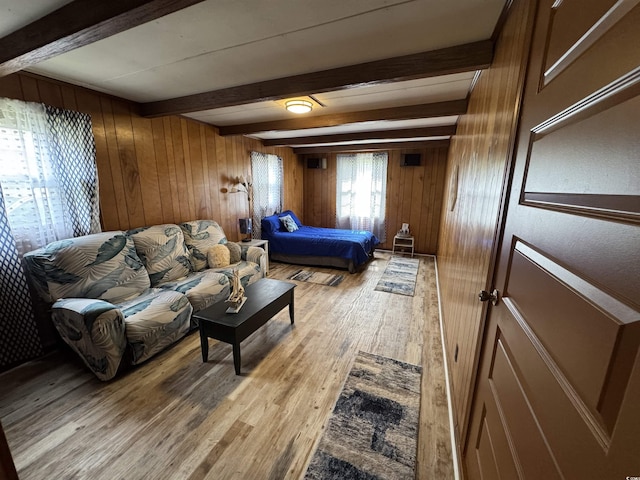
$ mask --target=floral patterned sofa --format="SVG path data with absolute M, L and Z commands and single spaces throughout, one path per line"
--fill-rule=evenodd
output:
M 127 231 L 111 231 L 54 242 L 41 249 L 25 254 L 25 264 L 34 288 L 45 301 L 53 304 L 51 308 L 52 321 L 64 341 L 76 352 L 100 380 L 109 380 L 115 376 L 123 359 L 136 366 L 183 337 L 194 326 L 191 312 L 198 311 L 227 298 L 230 292 L 230 279 L 236 269 L 244 286 L 264 276 L 265 250 L 228 242 L 221 227 L 212 220 L 199 220 L 178 225 L 168 224 L 140 228 Z M 239 256 L 234 263 L 216 268 L 209 268 L 206 251 L 215 245 L 225 245 Z

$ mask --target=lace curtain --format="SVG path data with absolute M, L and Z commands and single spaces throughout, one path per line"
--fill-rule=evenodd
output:
M 33 250 L 56 240 L 100 231 L 95 147 L 89 115 L 16 100 L 0 99 L 0 183 L 2 187 L 7 215 L 19 253 Z
M 282 159 L 276 155 L 257 152 L 251 152 L 251 163 L 253 182 L 253 211 L 252 215 L 253 225 L 252 238 L 261 239 L 261 218 L 271 215 L 282 210 L 283 168 Z
M 385 207 L 386 199 L 386 187 L 388 156 L 386 152 L 376 153 L 337 154 L 336 219 L 336 228 L 371 231 L 383 244 L 386 239 Z
M 98 199 L 98 188 L 94 140 L 88 115 L 16 100 L 0 99 L 0 301 L 3 307 L 0 316 L 0 367 L 39 355 L 41 350 L 28 289 L 21 263 L 20 254 L 43 246 L 53 241 L 100 231 Z

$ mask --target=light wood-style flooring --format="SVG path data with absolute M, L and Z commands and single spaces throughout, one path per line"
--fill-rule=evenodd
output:
M 417 479 L 453 479 L 453 471 L 441 347 L 433 257 L 421 256 L 415 297 L 386 293 L 373 290 L 390 257 L 388 252 L 376 252 L 376 257 L 363 272 L 352 275 L 340 270 L 316 269 L 327 273 L 342 273 L 346 278 L 337 288 L 295 281 L 295 325 L 291 327 L 286 308 L 242 344 L 242 376 L 235 376 L 230 345 L 210 340 L 209 362 L 202 363 L 198 331 L 141 366 L 104 383 L 99 381 L 68 353 L 55 353 L 0 375 L 0 417 L 21 479 L 194 479 L 302 479 L 358 350 L 423 365 Z M 284 279 L 303 267 L 272 263 L 270 278 Z

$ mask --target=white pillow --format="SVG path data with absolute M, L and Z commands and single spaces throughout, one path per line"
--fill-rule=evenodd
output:
M 298 230 L 298 226 L 297 225 L 290 215 L 286 215 L 279 218 L 279 219 L 288 232 L 292 232 Z
M 207 259 L 209 268 L 218 268 L 225 267 L 230 265 L 230 252 L 228 248 L 223 244 L 218 244 L 211 247 L 207 252 Z

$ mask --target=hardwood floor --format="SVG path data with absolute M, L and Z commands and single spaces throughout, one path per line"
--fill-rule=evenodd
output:
M 433 257 L 421 257 L 415 297 L 373 291 L 390 255 L 386 252 L 376 252 L 376 257 L 363 272 L 354 275 L 330 269 L 317 270 L 344 274 L 344 281 L 337 287 L 298 282 L 295 291 L 296 326 L 291 326 L 286 308 L 242 344 L 242 376 L 235 376 L 230 345 L 210 340 L 209 361 L 203 364 L 197 331 L 143 365 L 104 383 L 99 381 L 68 353 L 56 353 L 0 375 L 0 416 L 21 479 L 296 479 L 302 478 L 356 355 L 360 350 L 423 366 L 417 479 L 453 479 L 453 470 L 441 348 Z M 283 280 L 302 267 L 272 263 L 270 277 Z

